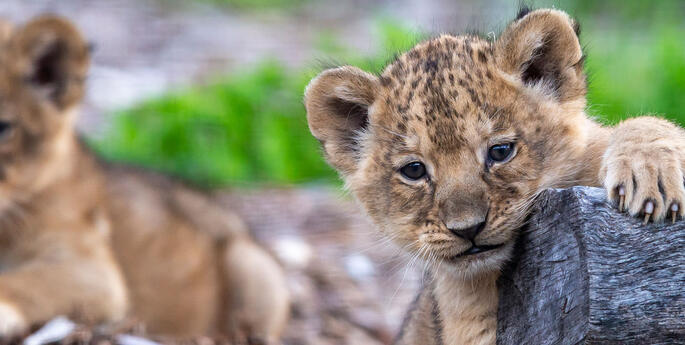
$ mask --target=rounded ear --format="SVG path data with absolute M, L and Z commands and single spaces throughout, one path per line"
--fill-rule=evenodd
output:
M 305 91 L 305 104 L 310 131 L 320 142 L 329 163 L 343 174 L 351 174 L 356 168 L 361 148 L 361 139 L 368 126 L 368 118 L 369 108 L 376 99 L 379 87 L 378 77 L 354 67 L 346 66 L 324 71 L 310 82 Z
M 26 85 L 39 97 L 48 101 L 61 110 L 68 108 L 81 100 L 84 92 L 84 83 L 90 61 L 89 47 L 79 32 L 68 20 L 54 16 L 43 16 L 34 19 L 15 31 L 9 41 L 8 49 L 10 69 L 17 82 Z
M 496 42 L 496 56 L 499 67 L 506 73 L 517 76 L 526 85 L 541 88 L 544 92 L 553 94 L 559 101 L 563 102 L 585 96 L 586 92 L 585 76 L 583 72 L 583 55 L 578 36 L 579 28 L 576 22 L 564 12 L 556 10 L 543 9 L 530 12 L 522 11 L 517 19 L 508 26 Z

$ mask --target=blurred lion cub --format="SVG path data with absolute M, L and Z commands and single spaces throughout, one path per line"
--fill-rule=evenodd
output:
M 217 206 L 210 197 L 165 177 L 100 162 L 81 142 L 73 127 L 76 109 L 84 94 L 84 82 L 89 64 L 89 50 L 79 31 L 64 19 L 45 15 L 15 30 L 5 23 L 0 29 L 0 339 L 20 334 L 35 324 L 63 314 L 89 323 L 116 320 L 129 314 L 144 322 L 151 333 L 183 337 L 201 334 L 225 334 L 235 340 L 256 339 L 269 342 L 277 339 L 286 322 L 289 304 L 283 273 L 275 261 L 251 239 L 240 219 Z

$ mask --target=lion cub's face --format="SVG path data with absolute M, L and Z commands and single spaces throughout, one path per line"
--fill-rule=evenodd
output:
M 75 104 L 81 99 L 83 92 L 83 81 L 88 67 L 89 55 L 87 46 L 77 30 L 65 20 L 52 17 L 41 17 L 13 30 L 5 23 L 0 23 L 0 209 L 7 207 L 8 203 L 20 201 L 22 197 L 45 187 L 64 167 L 69 144 L 73 137 L 71 130 Z
M 352 67 L 344 67 L 326 71 L 310 83 L 305 98 L 311 132 L 321 141 L 328 160 L 342 174 L 351 190 L 383 233 L 410 251 L 465 277 L 496 270 L 509 257 L 517 229 L 524 223 L 532 199 L 543 189 L 572 182 L 572 169 L 564 161 L 581 153 L 584 142 L 578 127 L 584 122 L 585 88 L 581 52 L 573 22 L 562 12 L 545 10 L 532 12 L 514 21 L 496 42 L 491 42 L 472 36 L 443 36 L 418 45 L 386 68 L 382 76 L 377 77 Z

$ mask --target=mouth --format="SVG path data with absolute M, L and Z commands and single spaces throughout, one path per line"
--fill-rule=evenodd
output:
M 468 256 L 475 255 L 497 249 L 503 246 L 505 244 L 489 245 L 476 245 L 472 243 L 472 246 L 467 250 L 457 255 L 452 258 L 453 260 L 456 259 Z

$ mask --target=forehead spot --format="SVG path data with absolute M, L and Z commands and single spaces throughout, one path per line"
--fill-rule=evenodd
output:
M 481 50 L 479 50 L 478 53 L 478 60 L 482 63 L 487 63 L 488 59 L 484 52 Z
M 488 110 L 492 86 L 486 83 L 494 79 L 490 64 L 494 63 L 492 56 L 492 43 L 477 37 L 465 37 L 443 36 L 420 44 L 402 56 L 385 70 L 383 76 L 394 80 L 381 82 L 387 89 L 388 100 L 390 104 L 388 118 L 400 122 L 393 125 L 399 132 L 412 132 L 417 128 L 420 136 L 426 139 L 425 143 L 445 151 L 450 151 L 466 144 L 468 140 L 473 140 L 473 133 L 482 133 L 481 122 L 487 122 L 487 131 L 492 127 L 505 128 L 505 122 L 489 124 L 492 113 Z M 408 120 L 417 120 L 413 124 Z

